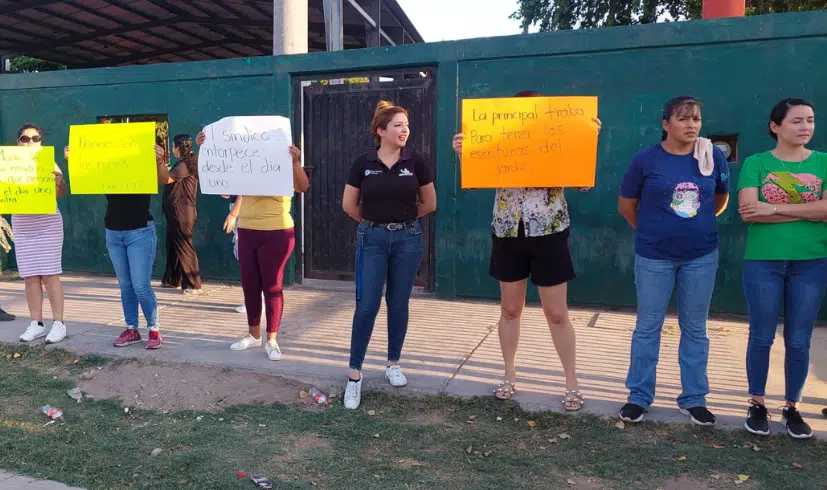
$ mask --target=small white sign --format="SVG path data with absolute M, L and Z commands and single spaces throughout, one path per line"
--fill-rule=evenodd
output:
M 292 160 L 289 150 L 292 141 L 290 120 L 281 116 L 242 116 L 224 118 L 204 128 L 205 140 L 199 151 L 198 159 L 200 187 L 202 194 L 256 196 L 293 196 L 294 190 Z

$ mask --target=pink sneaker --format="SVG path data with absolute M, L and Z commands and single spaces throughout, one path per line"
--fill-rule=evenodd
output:
M 141 337 L 137 329 L 128 328 L 114 341 L 113 345 L 116 347 L 123 347 L 131 345 L 137 343 L 141 342 Z
M 159 330 L 149 330 L 149 338 L 146 345 L 146 349 L 151 350 L 160 348 L 162 345 L 162 339 Z

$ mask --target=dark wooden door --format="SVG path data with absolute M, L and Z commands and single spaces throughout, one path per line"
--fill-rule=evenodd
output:
M 375 108 L 379 100 L 387 100 L 408 109 L 411 132 L 407 145 L 434 165 L 433 153 L 435 82 L 432 76 L 384 82 L 359 84 L 317 85 L 304 88 L 304 105 L 303 114 L 305 163 L 309 168 L 310 188 L 305 195 L 303 224 L 304 242 L 304 277 L 314 279 L 353 280 L 355 267 L 355 245 L 356 223 L 342 211 L 342 196 L 351 164 L 361 155 L 376 150 L 370 127 Z M 425 252 L 417 281 L 418 286 L 431 290 L 433 265 L 432 228 L 431 217 L 423 219 L 423 233 Z

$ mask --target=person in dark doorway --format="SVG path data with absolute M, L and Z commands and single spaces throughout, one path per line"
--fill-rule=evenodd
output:
M 20 337 L 20 341 L 29 342 L 45 336 L 47 343 L 58 343 L 66 337 L 66 327 L 64 323 L 64 292 L 60 277 L 62 273 L 62 250 L 64 239 L 63 220 L 61 212 L 57 210 L 54 214 L 29 214 L 12 216 L 12 227 L 15 240 L 16 256 L 19 274 L 25 281 L 26 298 L 32 320 L 28 328 Z M 27 124 L 22 126 L 18 132 L 17 146 L 29 146 L 40 147 L 42 143 L 42 131 L 35 125 Z M 43 321 L 43 291 L 44 287 L 47 293 L 54 319 L 51 329 L 47 331 Z M 61 199 L 66 193 L 66 186 L 61 169 L 54 162 L 55 188 L 56 196 Z
M 662 114 L 663 142 L 641 150 L 632 160 L 622 181 L 618 206 L 619 212 L 635 230 L 635 279 L 637 294 L 637 323 L 632 339 L 630 365 L 625 386 L 630 390 L 627 402 L 620 411 L 620 418 L 626 422 L 639 423 L 654 400 L 661 333 L 672 291 L 677 290 L 678 318 L 681 333 L 679 351 L 682 392 L 677 399 L 678 407 L 693 423 L 704 426 L 715 426 L 716 418 L 706 407 L 706 396 L 709 392 L 707 369 L 709 350 L 707 322 L 718 266 L 718 245 L 717 218 L 726 208 L 729 197 L 729 168 L 724 154 L 707 139 L 699 137 L 701 126 L 701 105 L 695 98 L 683 96 L 668 100 Z
M 108 194 L 105 218 L 106 246 L 120 287 L 122 304 L 126 328 L 112 344 L 116 347 L 124 347 L 143 341 L 138 330 L 139 322 L 139 306 L 143 312 L 149 331 L 146 349 L 159 349 L 162 345 L 157 297 L 151 286 L 151 277 L 157 246 L 157 237 L 153 218 L 150 212 L 151 194 Z M 169 176 L 164 149 L 160 145 L 155 145 L 157 173 L 157 185 L 162 186 L 168 184 Z M 67 147 L 64 153 L 68 160 L 71 148 Z
M 520 322 L 526 300 L 528 278 L 537 286 L 542 306 L 554 344 L 564 370 L 566 388 L 561 402 L 567 411 L 580 411 L 584 403 L 576 373 L 576 334 L 569 318 L 567 302 L 567 284 L 576 277 L 568 244 L 570 219 L 563 188 L 503 188 L 496 191 L 492 224 L 492 247 L 489 274 L 499 282 L 501 294 L 501 315 L 498 328 L 500 344 L 505 366 L 504 378 L 494 391 L 496 397 L 504 400 L 512 398 L 516 392 L 516 359 L 520 334 Z M 453 148 L 461 160 L 464 134 L 457 134 L 453 140 Z M 535 90 L 516 93 L 514 97 L 540 97 Z M 602 125 L 600 119 L 594 118 L 598 133 Z
M 381 302 L 384 288 L 387 282 L 386 302 L 387 306 L 388 350 L 385 377 L 393 387 L 401 387 L 407 385 L 407 379 L 398 365 L 408 326 L 410 296 L 424 252 L 421 218 L 437 209 L 433 175 L 429 164 L 406 146 L 410 133 L 407 110 L 383 100 L 377 106 L 372 123 L 372 133 L 378 150 L 358 158 L 352 165 L 343 196 L 343 210 L 358 223 L 356 247 L 356 306 L 353 321 L 349 367 L 350 371 L 344 399 L 345 409 L 357 409 L 361 401 L 362 367 Z
M 192 240 L 194 226 L 197 215 L 196 206 L 196 198 L 198 186 L 198 159 L 194 151 L 191 138 L 183 133 L 173 138 L 173 154 L 179 161 L 169 170 L 169 182 L 163 191 L 162 208 L 167 223 L 166 238 L 166 247 L 167 259 L 165 272 L 161 284 L 166 287 L 181 288 L 184 294 L 199 293 L 202 285 L 198 258 Z
M 813 330 L 827 287 L 827 154 L 807 149 L 815 130 L 815 113 L 812 103 L 802 99 L 784 99 L 771 110 L 768 133 L 777 143 L 773 150 L 751 156 L 744 162 L 739 178 L 739 211 L 743 220 L 750 223 L 747 236 L 743 274 L 743 284 L 750 324 L 746 361 L 750 400 L 745 428 L 752 434 L 769 435 L 768 411 L 765 404 L 765 393 L 770 363 L 770 351 L 775 339 L 778 321 L 783 310 L 785 359 L 785 401 L 781 421 L 792 438 L 805 439 L 813 436 L 812 430 L 802 417 L 799 407 L 810 366 L 810 349 Z
M 284 270 L 295 245 L 294 221 L 291 215 L 292 196 L 236 196 L 236 201 L 223 226 L 225 232 L 231 232 L 236 226 L 236 214 L 232 211 L 237 209 L 238 255 L 244 299 L 248 322 L 248 334 L 229 346 L 230 350 L 237 351 L 262 346 L 261 330 L 262 300 L 263 293 L 267 325 L 267 341 L 264 346 L 266 354 L 271 361 L 281 360 L 282 351 L 277 341 L 284 305 L 284 299 L 282 290 Z M 304 193 L 309 187 L 309 179 L 301 164 L 301 152 L 294 144 L 288 148 L 292 158 L 293 185 L 295 192 Z M 203 131 L 196 137 L 196 144 L 201 145 L 207 140 Z

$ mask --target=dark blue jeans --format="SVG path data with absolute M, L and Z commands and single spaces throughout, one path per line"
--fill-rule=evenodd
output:
M 395 362 L 399 360 L 407 331 L 409 314 L 409 301 L 414 283 L 423 255 L 423 241 L 421 223 L 417 220 L 410 225 L 390 232 L 386 227 L 374 226 L 368 223 L 360 223 L 357 229 L 356 258 L 356 307 L 353 321 L 350 360 L 350 369 L 357 370 L 361 369 L 382 299 L 384 286 L 387 282 L 386 298 L 388 335 L 388 361 Z
M 748 310 L 750 328 L 746 362 L 750 396 L 764 396 L 768 376 L 770 353 L 775 337 L 778 321 L 783 309 L 784 316 L 785 372 L 785 400 L 796 402 L 801 400 L 803 388 L 808 375 L 811 336 L 827 287 L 827 259 L 780 261 L 744 260 L 743 284 Z

